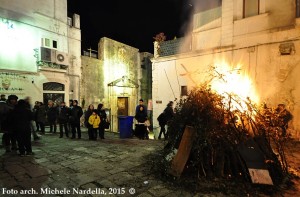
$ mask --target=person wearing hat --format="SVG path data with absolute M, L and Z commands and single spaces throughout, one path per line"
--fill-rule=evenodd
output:
M 1 128 L 4 133 L 2 137 L 2 140 L 6 149 L 6 152 L 10 152 L 13 150 L 17 150 L 17 143 L 15 134 L 14 134 L 12 126 L 13 126 L 12 117 L 11 119 L 12 112 L 14 108 L 17 104 L 18 98 L 16 95 L 9 95 L 7 101 L 7 111 L 5 115 L 4 116 L 4 120 L 2 121 Z
M 1 95 L 0 101 L 6 101 L 6 95 L 2 94 Z

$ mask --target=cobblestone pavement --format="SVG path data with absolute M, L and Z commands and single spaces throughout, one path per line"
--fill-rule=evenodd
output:
M 83 130 L 82 139 L 59 138 L 59 134 L 51 134 L 47 132 L 39 141 L 33 142 L 33 149 L 34 155 L 22 157 L 18 156 L 16 152 L 6 153 L 2 147 L 0 151 L 0 196 L 104 196 L 103 192 L 108 196 L 139 196 L 143 197 L 160 196 L 194 196 L 183 191 L 177 191 L 170 187 L 165 183 L 156 179 L 149 169 L 145 169 L 147 160 L 143 157 L 160 149 L 164 146 L 164 142 L 156 140 L 140 140 L 135 138 L 121 139 L 117 133 L 107 132 L 104 140 L 90 141 L 88 139 L 87 132 Z M 85 192 L 89 194 L 77 195 Z M 26 192 L 28 195 L 22 194 Z
M 16 152 L 6 153 L 2 147 L 0 150 L 0 196 L 89 196 L 129 196 L 150 197 L 154 196 L 171 197 L 183 196 L 186 197 L 196 197 L 201 196 L 205 197 L 220 196 L 226 196 L 222 194 L 194 194 L 176 187 L 167 182 L 158 179 L 148 167 L 146 156 L 162 149 L 166 142 L 158 140 L 140 140 L 135 138 L 125 139 L 120 139 L 118 133 L 106 132 L 104 140 L 88 141 L 87 131 L 83 130 L 82 139 L 59 138 L 59 134 L 54 134 L 46 133 L 39 141 L 33 142 L 33 147 L 34 155 L 23 157 L 18 156 Z M 296 153 L 291 157 L 293 166 L 299 166 L 300 154 Z M 298 186 L 297 190 L 287 192 L 282 196 L 294 196 L 299 194 L 300 189 Z

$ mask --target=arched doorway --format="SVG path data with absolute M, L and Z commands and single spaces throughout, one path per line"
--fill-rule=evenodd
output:
M 48 83 L 43 83 L 43 101 L 46 105 L 50 99 L 56 103 L 60 103 L 65 100 L 65 85 L 60 83 L 54 82 L 46 82 Z

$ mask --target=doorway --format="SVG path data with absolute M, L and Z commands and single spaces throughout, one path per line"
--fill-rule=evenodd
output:
M 118 97 L 117 100 L 117 115 L 120 116 L 128 116 L 128 97 Z
M 48 102 L 50 100 L 58 104 L 64 101 L 65 93 L 65 85 L 60 83 L 54 82 L 48 82 L 43 84 L 43 92 L 44 90 L 43 97 L 43 101 L 46 106 Z
M 63 100 L 64 102 L 64 94 L 60 93 L 43 93 L 43 101 L 46 106 L 49 100 L 51 100 L 55 103 L 60 104 Z

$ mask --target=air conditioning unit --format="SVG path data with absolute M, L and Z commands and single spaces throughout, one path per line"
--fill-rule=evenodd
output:
M 41 47 L 40 48 L 39 60 L 41 61 L 48 62 L 53 62 L 54 59 L 55 61 L 55 54 L 56 56 L 55 50 L 49 48 Z
M 56 64 L 65 65 L 69 65 L 69 61 L 68 54 L 63 52 L 57 51 L 56 50 L 55 58 L 55 62 Z

